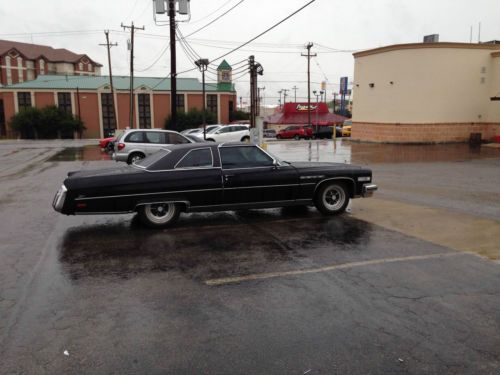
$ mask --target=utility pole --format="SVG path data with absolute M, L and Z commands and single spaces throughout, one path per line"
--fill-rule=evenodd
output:
M 296 104 L 297 100 L 296 93 L 298 88 L 299 87 L 295 86 L 291 89 L 294 90 L 294 101 Z
M 254 128 L 256 125 L 257 108 L 258 100 L 257 95 L 258 97 L 257 82 L 257 74 L 263 75 L 263 68 L 260 63 L 256 62 L 254 57 L 252 54 L 249 58 L 250 85 L 250 95 L 251 107 L 250 126 Z
M 265 90 L 265 87 L 257 87 L 257 92 L 258 90 L 257 97 L 257 113 L 258 117 L 260 115 L 261 99 L 260 91 L 263 90 Z
M 333 113 L 336 114 L 336 103 L 337 93 L 335 92 L 333 92 L 334 99 L 333 100 Z
M 175 7 L 176 0 L 168 0 L 168 14 L 169 18 L 170 40 L 170 59 L 171 71 L 170 75 L 171 87 L 171 118 L 174 129 L 177 125 L 177 99 L 176 70 L 176 49 L 175 16 L 176 12 Z
M 291 90 L 288 89 L 283 89 L 284 96 L 283 97 L 283 105 L 287 104 L 286 103 L 287 92 Z
M 242 97 L 241 95 L 239 99 L 240 103 L 240 110 L 243 110 L 242 101 Z
M 134 36 L 135 30 L 145 30 L 144 26 L 142 27 L 138 27 L 134 26 L 133 21 L 131 26 L 127 26 L 122 23 L 121 26 L 124 30 L 129 28 L 131 31 L 131 35 L 130 52 L 131 50 L 130 59 L 130 94 L 129 92 L 130 100 L 129 122 L 129 126 L 132 130 L 133 127 L 134 109 L 134 97 L 133 93 L 134 83 L 133 85 L 134 75 L 133 63 L 134 57 Z
M 281 95 L 283 91 L 284 90 L 279 90 L 278 93 L 280 95 L 279 98 L 279 105 L 281 109 L 281 102 L 282 104 L 281 99 Z
M 303 56 L 307 57 L 307 88 L 308 108 L 308 125 L 311 126 L 311 113 L 310 94 L 310 61 L 311 57 L 313 57 L 317 55 L 316 53 L 312 54 L 311 53 L 310 51 L 313 46 L 313 42 L 309 42 L 306 47 L 307 51 L 307 54 L 301 54 L 301 56 Z
M 112 68 L 111 61 L 110 48 L 113 46 L 118 46 L 118 43 L 110 43 L 109 40 L 109 30 L 105 30 L 104 32 L 106 37 L 106 43 L 104 44 L 98 44 L 101 46 L 106 46 L 107 48 L 108 61 L 109 69 L 109 78 L 110 82 L 111 94 L 113 110 L 113 114 L 115 122 L 116 129 L 120 128 L 119 127 L 117 121 L 117 112 L 114 97 L 114 90 L 112 74 Z
M 199 59 L 194 62 L 196 66 L 198 66 L 199 69 L 202 73 L 202 115 L 203 131 L 203 135 L 205 141 L 206 139 L 206 120 L 205 115 L 206 109 L 205 88 L 205 72 L 209 63 L 209 59 Z

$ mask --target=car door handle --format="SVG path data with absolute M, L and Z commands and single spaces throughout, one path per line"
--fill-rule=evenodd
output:
M 229 182 L 232 177 L 233 177 L 235 176 L 230 174 L 228 175 L 224 175 L 224 181 L 225 183 Z

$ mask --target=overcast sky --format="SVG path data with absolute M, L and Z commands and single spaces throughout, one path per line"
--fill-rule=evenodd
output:
M 481 21 L 481 41 L 500 39 L 500 0 L 317 0 L 306 8 L 253 43 L 226 57 L 229 64 L 235 64 L 236 89 L 243 100 L 249 95 L 248 73 L 241 75 L 240 62 L 252 54 L 264 68 L 264 76 L 259 76 L 259 86 L 264 88 L 265 104 L 278 104 L 278 90 L 298 87 L 297 98 L 306 96 L 306 58 L 301 56 L 308 42 L 314 42 L 313 52 L 318 56 L 311 60 L 311 89 L 319 89 L 320 81 L 327 81 L 328 100 L 338 88 L 339 77 L 347 75 L 352 82 L 354 62 L 352 52 L 391 44 L 420 42 L 424 35 L 438 33 L 441 41 L 469 42 L 472 25 L 474 42 L 478 41 L 478 25 Z M 120 44 L 112 49 L 113 74 L 129 75 L 129 54 L 127 47 L 128 32 L 121 31 L 120 23 L 129 24 L 133 21 L 136 26 L 145 26 L 145 31 L 137 31 L 135 42 L 135 76 L 166 77 L 170 70 L 170 52 L 164 48 L 168 45 L 168 27 L 155 25 L 152 9 L 152 0 L 83 0 L 79 1 L 57 0 L 26 0 L 20 1 L 0 0 L 1 39 L 49 45 L 55 48 L 66 48 L 78 53 L 85 53 L 103 65 L 102 75 L 108 75 L 106 48 L 98 45 L 105 42 L 103 30 L 110 29 L 111 41 Z M 309 2 L 308 0 L 191 0 L 191 21 L 179 23 L 181 32 L 186 36 L 210 22 L 235 5 L 234 9 L 209 26 L 186 39 L 197 55 L 212 60 L 255 36 Z M 177 68 L 179 72 L 193 67 L 192 61 L 177 44 L 178 57 Z M 199 72 L 193 71 L 179 77 L 201 77 Z M 215 76 L 209 72 L 207 80 L 215 80 Z M 286 101 L 294 98 L 292 89 Z

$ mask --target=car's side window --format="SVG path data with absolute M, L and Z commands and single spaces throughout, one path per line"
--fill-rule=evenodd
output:
M 128 135 L 125 140 L 125 142 L 136 143 L 143 143 L 144 141 L 143 132 L 139 132 L 133 132 Z
M 191 168 L 212 167 L 213 163 L 212 153 L 210 148 L 191 150 L 176 164 L 175 168 Z
M 218 130 L 219 133 L 226 133 L 230 131 L 230 127 L 229 126 L 225 126 Z
M 175 133 L 168 133 L 167 135 L 167 139 L 165 143 L 172 144 L 181 144 L 190 143 L 188 139 L 179 134 Z
M 222 167 L 224 169 L 247 168 L 273 166 L 273 159 L 256 146 L 243 146 L 241 147 L 221 147 L 220 152 Z
M 146 132 L 146 141 L 147 143 L 160 144 L 164 144 L 165 142 L 165 140 L 164 133 L 158 132 Z

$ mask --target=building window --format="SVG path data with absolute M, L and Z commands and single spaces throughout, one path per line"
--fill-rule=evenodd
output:
M 40 59 L 39 62 L 40 69 L 40 73 L 41 75 L 45 74 L 45 61 L 42 59 Z
M 230 113 L 234 111 L 234 103 L 231 99 L 229 102 L 228 108 L 229 106 L 229 111 Z
M 150 129 L 151 127 L 151 120 L 150 99 L 150 95 L 148 94 L 138 94 L 138 108 L 139 124 L 139 128 L 143 128 Z
M 103 127 L 103 133 L 104 137 L 109 137 L 113 135 L 115 131 L 116 127 L 116 123 L 114 115 L 112 94 L 108 93 L 102 93 L 101 96 L 102 119 Z
M 35 68 L 34 61 L 30 60 L 28 60 L 27 62 L 26 60 L 27 76 L 27 80 L 33 80 L 35 77 Z
M 72 113 L 71 94 L 69 93 L 59 93 L 57 94 L 58 98 L 58 108 L 67 113 Z
M 183 111 L 185 111 L 185 101 L 184 94 L 177 94 L 176 99 L 176 107 L 178 112 Z
M 23 81 L 24 83 L 23 68 L 23 62 L 22 57 L 17 57 L 18 76 L 18 82 L 22 83 Z
M 87 65 L 87 70 L 90 72 L 92 72 L 92 65 L 90 64 Z
M 216 95 L 211 94 L 207 95 L 207 109 L 209 112 L 217 114 L 217 95 Z
M 10 85 L 12 84 L 12 80 L 11 63 L 11 58 L 10 56 L 6 56 L 5 59 L 6 70 L 7 84 Z
M 17 93 L 18 101 L 18 108 L 19 110 L 23 110 L 31 107 L 32 106 L 31 101 L 31 93 L 29 92 L 19 92 Z

